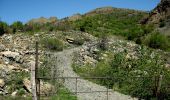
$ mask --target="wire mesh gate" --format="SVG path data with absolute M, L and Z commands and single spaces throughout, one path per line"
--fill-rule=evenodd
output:
M 113 82 L 118 78 L 102 77 L 66 77 L 60 76 L 58 71 L 55 65 L 53 65 L 55 61 L 54 59 L 49 59 L 51 58 L 49 54 L 45 54 L 44 58 L 43 56 L 45 64 L 41 65 L 38 64 L 39 59 L 38 54 L 39 56 L 38 49 L 38 41 L 36 44 L 36 52 L 35 69 L 35 73 L 36 91 L 37 99 L 49 99 L 49 97 L 54 96 L 53 100 L 61 100 L 63 99 L 61 95 L 61 97 L 56 99 L 55 95 L 57 95 L 64 89 L 65 92 L 62 93 L 67 94 L 68 94 L 72 96 L 77 96 L 78 94 L 91 93 L 100 93 L 102 92 L 106 94 L 106 100 L 111 100 L 109 96 L 109 93 L 111 93 L 110 85 L 108 84 L 107 83 L 106 90 L 97 90 L 83 91 L 79 91 L 79 89 L 78 84 L 80 79 L 85 79 L 93 81 L 98 80 L 112 80 Z M 162 76 L 158 76 L 160 77 L 155 77 L 154 80 L 155 87 L 157 91 L 156 95 L 158 100 L 160 100 L 162 99 L 159 99 L 159 95 L 160 89 L 162 85 L 161 80 L 162 80 Z M 74 85 L 74 91 L 68 91 L 68 90 L 63 87 L 65 87 L 63 84 L 65 80 L 73 80 L 75 84 L 71 84 Z M 47 90 L 43 90 L 43 84 L 45 84 L 48 83 L 52 85 L 52 89 L 47 93 L 47 92 L 42 92 Z M 132 77 L 132 80 L 139 78 L 140 79 L 144 78 L 148 78 L 152 79 L 152 77 Z M 66 95 L 63 96 L 68 96 L 68 100 L 70 99 L 70 96 Z M 150 86 L 149 88 L 148 86 L 148 91 L 151 90 Z M 169 89 L 170 87 L 166 87 L 164 88 Z M 51 67 L 46 67 L 49 66 Z M 165 97 L 160 97 L 163 98 Z

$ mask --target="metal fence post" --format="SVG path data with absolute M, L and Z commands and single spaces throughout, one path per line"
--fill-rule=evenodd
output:
M 77 95 L 77 76 L 76 78 L 76 97 Z
M 35 61 L 35 73 L 36 85 L 36 89 L 37 99 L 39 100 L 40 98 L 40 80 L 38 78 L 38 42 L 36 40 L 36 48 Z
M 108 87 L 109 89 L 108 81 L 107 83 L 107 100 L 108 100 Z M 107 76 L 107 82 L 109 79 Z

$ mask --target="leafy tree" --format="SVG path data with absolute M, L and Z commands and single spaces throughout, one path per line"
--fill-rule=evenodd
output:
M 18 31 L 23 31 L 23 27 L 24 27 L 22 22 L 18 21 L 14 22 L 11 26 L 11 27 L 13 31 L 13 33 L 17 32 Z
M 2 34 L 7 33 L 9 32 L 9 28 L 7 23 L 0 21 L 0 35 L 4 35 Z

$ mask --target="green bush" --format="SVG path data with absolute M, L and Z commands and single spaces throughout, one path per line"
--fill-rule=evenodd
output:
M 164 20 L 160 19 L 159 27 L 161 28 L 165 26 L 166 24 Z
M 7 82 L 7 86 L 9 86 L 9 89 L 10 93 L 15 92 L 13 91 L 18 90 L 22 88 L 23 88 L 24 84 L 23 86 L 23 79 L 29 77 L 29 73 L 23 72 L 12 72 L 9 77 L 9 79 L 7 79 L 6 84 Z
M 55 38 L 45 38 L 41 40 L 41 45 L 42 43 L 43 47 L 49 50 L 58 51 L 62 51 L 64 47 L 64 46 L 63 42 Z
M 79 45 L 83 45 L 85 40 L 80 38 L 74 40 L 73 44 Z
M 14 22 L 11 26 L 11 27 L 13 31 L 13 33 L 17 32 L 18 31 L 23 31 L 24 24 L 23 26 L 22 22 L 18 21 Z
M 5 33 L 9 33 L 9 27 L 7 23 L 0 21 L 0 35 L 3 35 Z
M 144 42 L 144 44 L 145 44 L 152 48 L 166 50 L 169 48 L 170 44 L 169 45 L 170 42 L 167 36 L 164 35 L 159 33 L 151 33 L 153 34 L 149 34 L 146 38 Z
M 100 34 L 99 38 L 100 36 L 100 42 L 98 43 L 98 47 L 102 50 L 107 50 L 108 48 L 109 36 L 111 35 L 108 33 L 102 33 L 104 34 Z

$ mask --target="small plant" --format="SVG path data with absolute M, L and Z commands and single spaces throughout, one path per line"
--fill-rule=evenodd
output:
M 64 47 L 64 46 L 63 42 L 55 38 L 45 38 L 41 40 L 41 44 L 42 44 L 44 48 L 54 51 L 62 51 Z
M 85 40 L 83 39 L 76 39 L 76 41 L 75 39 L 73 43 L 77 45 L 83 45 L 83 44 Z
M 25 94 L 25 91 L 22 87 L 19 91 L 18 89 L 17 95 L 21 96 Z
M 11 93 L 15 91 L 15 90 L 19 90 L 19 89 L 23 88 L 23 79 L 30 76 L 29 75 L 29 74 L 25 72 L 13 72 L 12 74 L 11 72 L 9 79 L 7 79 L 7 84 L 10 88 L 9 87 L 10 93 Z

